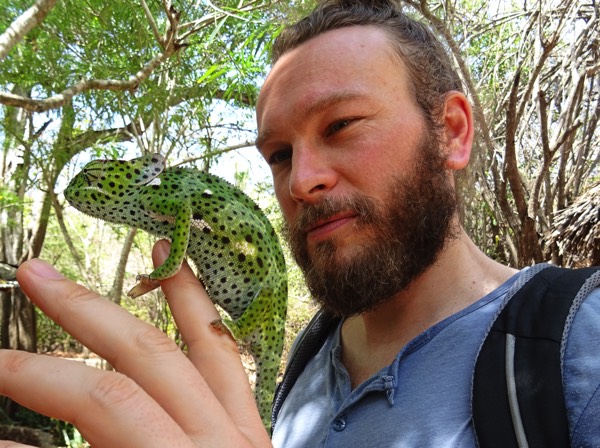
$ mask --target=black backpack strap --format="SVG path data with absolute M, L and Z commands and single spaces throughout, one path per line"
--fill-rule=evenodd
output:
M 320 350 L 331 331 L 340 322 L 340 318 L 324 311 L 320 310 L 312 319 L 307 326 L 299 336 L 288 358 L 288 363 L 283 378 L 276 391 L 273 404 L 272 413 L 272 431 L 275 426 L 279 412 L 287 396 L 298 378 L 311 358 Z
M 512 296 L 493 324 L 490 331 L 481 348 L 475 368 L 473 386 L 473 422 L 479 446 L 487 448 L 534 447 L 567 447 L 571 444 L 562 383 L 562 348 L 563 334 L 568 332 L 570 321 L 582 301 L 594 287 L 600 284 L 600 268 L 590 268 L 571 270 L 554 267 L 547 267 L 536 274 Z

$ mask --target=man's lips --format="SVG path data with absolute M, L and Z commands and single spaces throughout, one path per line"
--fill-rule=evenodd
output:
M 306 227 L 306 234 L 310 237 L 317 238 L 326 236 L 326 235 L 356 218 L 356 212 L 350 211 L 344 213 L 340 213 L 323 220 L 319 220 L 312 224 Z

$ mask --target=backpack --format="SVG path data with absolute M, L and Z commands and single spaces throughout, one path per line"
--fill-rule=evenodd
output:
M 538 265 L 530 269 L 537 270 L 513 296 L 508 293 L 505 304 L 494 321 L 481 347 L 474 370 L 472 405 L 474 428 L 479 446 L 487 448 L 536 447 L 554 448 L 569 446 L 570 442 L 567 416 L 562 383 L 562 366 L 563 344 L 573 318 L 581 303 L 594 288 L 600 286 L 600 267 L 596 267 L 571 270 L 547 265 Z M 289 392 L 306 365 L 321 347 L 330 333 L 341 322 L 338 317 L 321 310 L 313 318 L 292 347 L 285 373 L 275 395 L 272 416 L 272 429 L 276 424 L 278 414 Z

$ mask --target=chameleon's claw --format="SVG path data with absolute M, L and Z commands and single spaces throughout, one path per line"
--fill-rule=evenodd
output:
M 137 284 L 126 294 L 133 299 L 142 295 L 159 287 L 161 285 L 158 281 L 150 279 L 149 275 L 141 274 L 136 277 Z
M 235 341 L 235 339 L 232 334 L 230 330 L 227 326 L 223 321 L 222 319 L 218 319 L 211 322 L 211 328 L 216 332 L 222 335 L 227 335 L 232 338 L 231 339 Z

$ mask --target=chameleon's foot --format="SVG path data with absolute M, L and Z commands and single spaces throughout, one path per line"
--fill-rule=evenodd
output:
M 130 297 L 134 298 L 138 297 L 159 287 L 161 285 L 158 281 L 150 279 L 149 275 L 139 275 L 135 278 L 138 283 L 126 294 Z
M 233 340 L 235 340 L 230 330 L 226 324 L 220 319 L 218 319 L 211 322 L 211 328 L 216 332 L 222 335 L 228 335 Z

